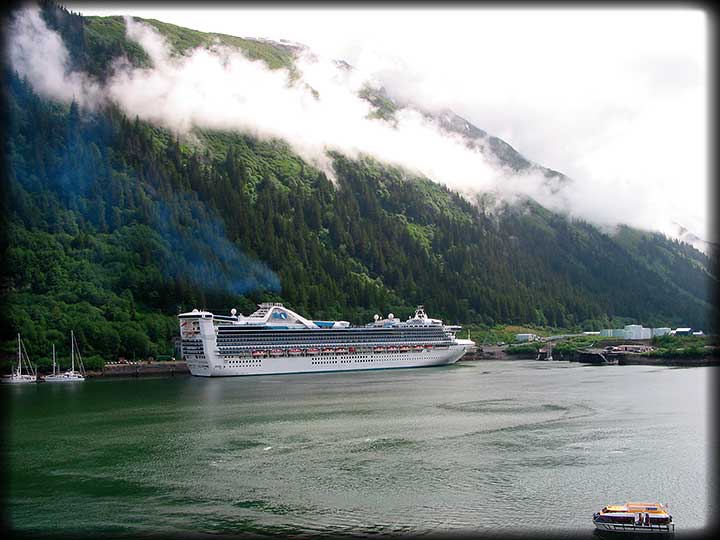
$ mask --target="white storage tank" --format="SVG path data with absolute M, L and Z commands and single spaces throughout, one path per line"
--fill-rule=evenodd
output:
M 630 340 L 638 339 L 642 339 L 642 331 L 643 329 L 641 325 L 626 325 L 624 329 L 625 331 L 625 335 L 626 339 L 632 339 Z

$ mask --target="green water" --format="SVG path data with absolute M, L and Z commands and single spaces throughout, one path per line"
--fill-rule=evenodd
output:
M 434 368 L 363 372 L 205 379 L 186 376 L 138 379 L 96 379 L 76 384 L 43 384 L 0 388 L 8 406 L 5 430 L 6 512 L 13 529 L 20 532 L 128 536 L 183 533 L 288 535 L 327 532 L 331 534 L 422 533 L 433 531 L 549 531 L 577 535 L 592 532 L 591 514 L 608 503 L 650 499 L 668 503 L 679 532 L 704 528 L 710 507 L 709 404 L 713 368 L 674 369 L 645 366 L 590 366 L 560 362 L 484 361 Z

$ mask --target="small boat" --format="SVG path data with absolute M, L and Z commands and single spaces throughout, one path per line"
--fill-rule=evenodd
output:
M 302 353 L 301 349 L 296 348 L 292 348 L 288 350 L 288 353 L 292 356 L 297 356 L 301 354 Z
M 337 354 L 346 354 L 348 353 L 348 349 L 346 348 L 339 348 L 335 349 L 335 351 Z
M 3 376 L 0 379 L 1 383 L 14 384 L 37 383 L 37 374 L 31 362 L 30 361 L 19 333 L 18 334 L 18 347 L 17 351 L 18 357 L 18 362 L 17 367 L 13 369 L 11 374 Z M 23 366 L 25 366 L 26 373 L 23 373 Z
M 85 380 L 85 371 L 79 349 L 75 340 L 73 331 L 71 329 L 71 370 L 61 373 L 56 363 L 55 354 L 55 348 L 53 344 L 53 374 L 45 376 L 44 380 L 47 382 L 77 382 Z M 76 352 L 77 354 L 79 371 L 75 371 L 75 364 Z
M 323 354 L 331 354 L 335 352 L 334 349 L 330 348 L 323 348 L 322 351 Z
M 387 348 L 387 351 L 390 352 L 395 353 L 393 352 L 398 352 L 398 348 L 395 346 L 391 346 Z
M 267 351 L 261 350 L 257 350 L 252 352 L 252 357 L 256 357 L 255 358 L 259 357 L 263 357 L 267 355 Z
M 377 353 L 381 353 L 386 351 L 386 348 L 384 347 L 374 347 L 373 352 Z
M 273 356 L 281 356 L 283 353 L 284 352 L 280 349 L 274 349 L 269 353 Z
M 421 351 L 425 348 L 421 345 L 416 345 L 412 348 L 416 351 Z
M 56 361 L 55 349 L 55 345 L 53 343 L 52 346 L 52 364 L 53 370 L 52 375 L 46 375 L 42 380 L 47 381 L 49 377 L 51 383 L 53 378 L 58 377 L 59 373 L 58 367 Z
M 667 511 L 665 506 L 659 503 L 633 502 L 628 502 L 623 505 L 610 505 L 603 507 L 601 511 L 593 514 L 593 523 L 599 531 L 618 533 L 642 534 L 646 533 L 661 534 L 673 534 L 675 525 L 672 521 L 672 517 Z
M 320 353 L 320 350 L 316 348 L 311 348 L 307 349 L 307 354 L 310 355 L 316 355 Z
M 400 346 L 399 349 L 400 352 L 408 352 L 410 349 L 410 347 L 408 346 Z

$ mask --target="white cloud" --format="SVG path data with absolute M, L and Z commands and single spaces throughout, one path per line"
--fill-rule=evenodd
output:
M 68 53 L 60 36 L 56 33 L 48 30 L 37 9 L 26 7 L 18 11 L 11 24 L 9 35 L 12 36 L 8 43 L 8 55 L 11 63 L 21 77 L 25 77 L 40 95 L 69 102 L 74 99 L 82 106 L 93 106 L 100 101 L 100 89 L 98 84 L 82 73 L 68 71 Z
M 272 71 L 228 49 L 198 50 L 183 58 L 169 58 L 161 37 L 141 24 L 129 24 L 129 36 L 141 42 L 155 63 L 154 70 L 119 70 L 105 91 L 129 113 L 183 131 L 195 126 L 246 130 L 258 135 L 286 138 L 302 156 L 323 166 L 326 148 L 335 148 L 351 155 L 363 152 L 392 163 L 398 163 L 461 191 L 494 191 L 507 198 L 524 192 L 551 208 L 606 225 L 622 223 L 674 233 L 670 222 L 678 221 L 703 236 L 706 216 L 706 32 L 704 15 L 694 10 L 579 11 L 533 10 L 289 10 L 208 10 L 190 12 L 191 20 L 177 20 L 183 11 L 142 12 L 138 7 L 132 12 L 204 30 L 304 41 L 321 54 L 317 62 L 304 57 L 299 64 L 305 81 L 320 92 L 319 100 L 303 85 L 291 85 L 284 70 Z M 485 130 L 510 142 L 530 159 L 564 172 L 576 180 L 558 196 L 549 193 L 533 175 L 513 175 L 488 157 L 468 149 L 460 138 L 439 131 L 437 126 L 410 110 L 399 113 L 397 128 L 366 118 L 370 106 L 354 94 L 366 79 L 379 81 L 396 95 L 430 108 L 448 106 Z M 42 70 L 52 76 L 37 81 L 40 89 L 57 87 L 61 99 L 81 80 L 92 89 L 82 74 L 59 75 L 57 65 Z M 348 73 L 336 69 L 322 54 L 347 60 L 357 68 Z M 62 66 L 67 59 L 60 54 L 55 59 Z

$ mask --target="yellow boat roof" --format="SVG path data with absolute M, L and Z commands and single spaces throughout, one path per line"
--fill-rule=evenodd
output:
M 646 512 L 650 514 L 666 514 L 667 512 L 665 508 L 661 503 L 653 502 L 628 502 L 623 505 L 615 504 L 617 505 L 608 505 L 602 510 L 605 512 L 630 512 L 628 513 Z
M 649 513 L 667 513 L 664 507 L 661 503 L 655 502 L 628 502 L 625 507 L 631 512 L 637 512 L 641 511 Z

